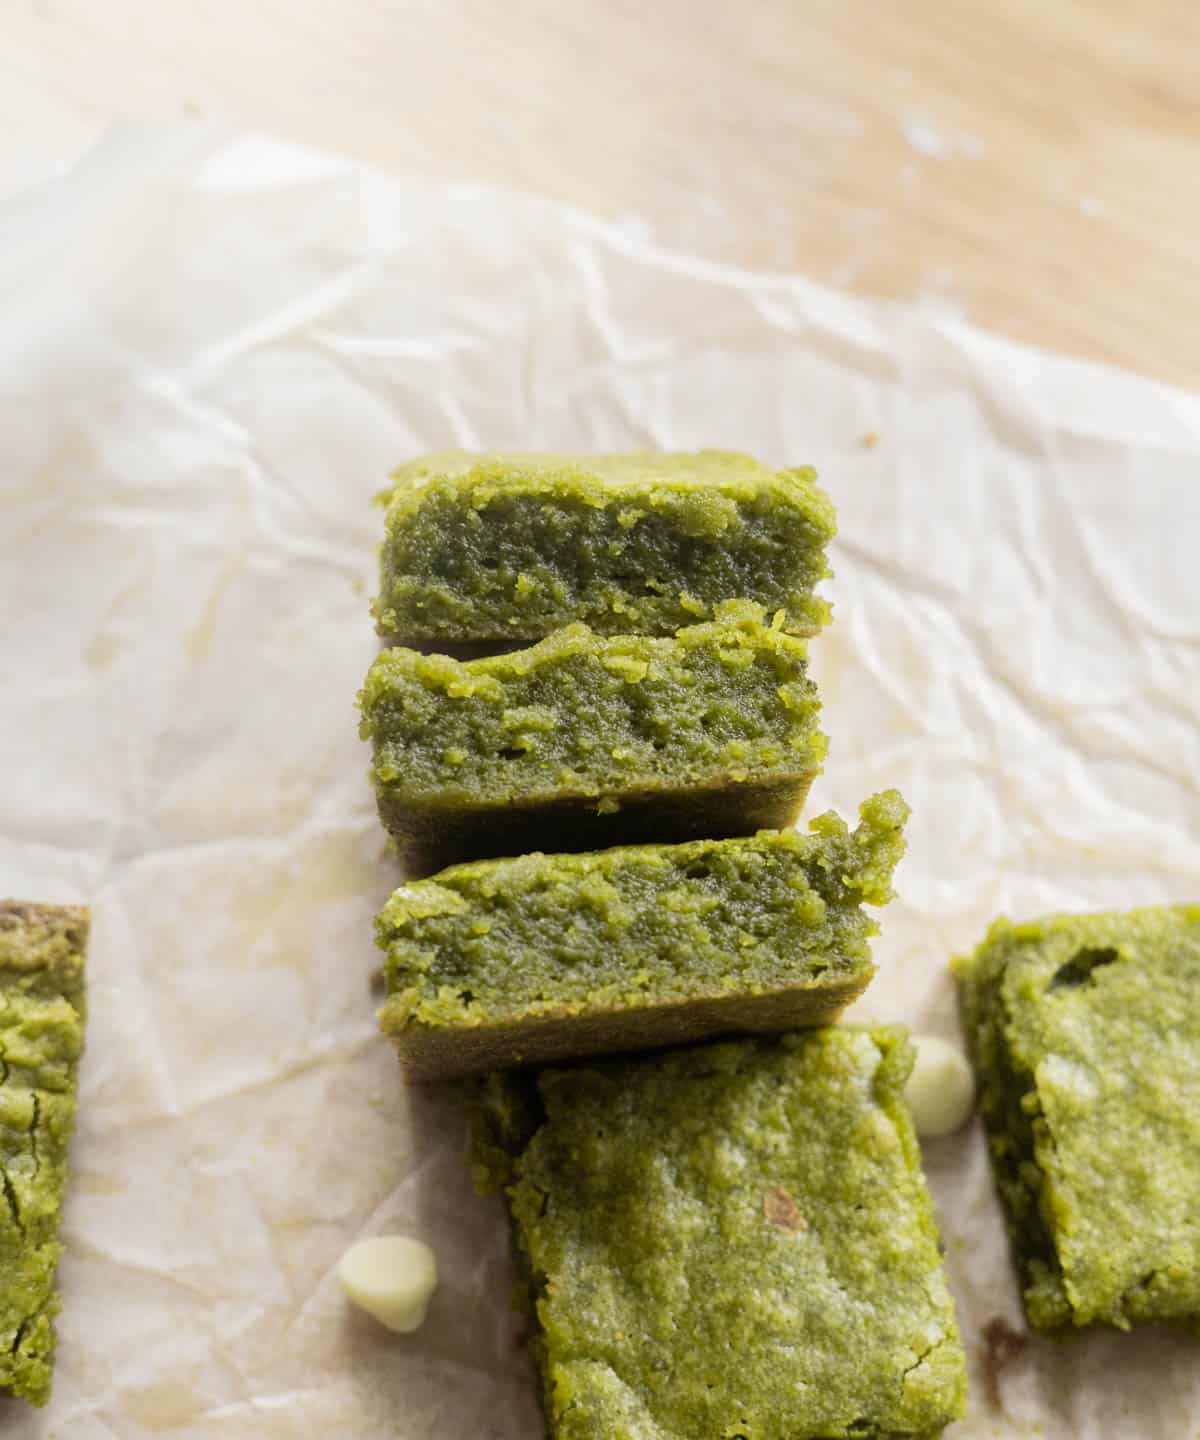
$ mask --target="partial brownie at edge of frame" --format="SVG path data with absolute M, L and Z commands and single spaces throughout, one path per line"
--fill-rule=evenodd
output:
M 727 840 L 626 847 L 587 854 L 533 855 L 461 866 L 397 889 L 376 922 L 378 942 L 386 951 L 388 998 L 380 1017 L 409 1075 L 432 1077 L 630 1049 L 654 1048 L 738 1032 L 773 1032 L 829 1022 L 867 986 L 875 970 L 867 940 L 879 927 L 863 908 L 890 900 L 892 873 L 904 851 L 903 828 L 909 808 L 895 790 L 864 801 L 855 831 L 832 811 L 811 821 L 807 834 L 792 830 Z
M 74 1122 L 76 1071 L 82 1049 L 85 1018 L 84 960 L 89 918 L 83 908 L 0 900 L 0 1161 L 0 1177 L 6 1202 L 0 1206 L 0 1391 L 43 1405 L 50 1394 L 55 1348 L 53 1318 L 60 1307 L 54 1278 L 61 1249 L 57 1236 L 67 1175 L 67 1149 Z
M 902 1031 L 835 1026 L 771 1039 L 740 1040 L 559 1070 L 490 1076 L 477 1087 L 475 1169 L 482 1188 L 506 1190 L 513 1221 L 515 1250 L 538 1329 L 533 1342 L 551 1440 L 608 1440 L 617 1435 L 692 1440 L 699 1436 L 782 1437 L 792 1440 L 936 1436 L 964 1411 L 965 1362 L 911 1120 L 901 1098 L 913 1056 Z
M 1183 905 L 1121 912 L 1053 916 L 1025 924 L 997 920 L 974 955 L 955 960 L 964 1025 L 979 1081 L 979 1102 L 1029 1322 L 1051 1334 L 1083 1326 L 1169 1322 L 1200 1330 L 1200 913 L 1200 906 Z
M 641 453 L 576 457 L 550 454 L 450 453 L 426 457 L 397 470 L 387 509 L 381 557 L 381 593 L 373 605 L 379 632 L 395 642 L 441 648 L 482 643 L 527 643 L 569 623 L 584 621 L 599 633 L 663 634 L 712 615 L 718 602 L 742 595 L 781 615 L 790 633 L 815 634 L 828 619 L 829 607 L 814 589 L 828 573 L 825 550 L 836 529 L 833 507 L 809 468 L 774 471 L 745 455 L 706 450 L 692 454 Z
M 826 753 L 826 737 L 818 730 L 819 698 L 807 671 L 806 644 L 766 622 L 760 606 L 736 599 L 719 606 L 717 619 L 662 637 L 597 635 L 584 625 L 569 626 L 526 650 L 469 662 L 397 648 L 383 652 L 372 665 L 360 696 L 363 737 L 373 743 L 372 772 L 381 818 L 410 860 L 425 870 L 456 861 L 535 849 L 587 850 L 615 844 L 737 834 L 793 824 Z

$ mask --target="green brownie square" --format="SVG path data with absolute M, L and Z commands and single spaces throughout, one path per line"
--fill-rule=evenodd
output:
M 426 866 L 533 849 L 583 850 L 630 842 L 741 834 L 793 824 L 824 758 L 827 740 L 818 728 L 819 698 L 808 673 L 805 643 L 789 635 L 754 603 L 733 599 L 718 606 L 717 618 L 667 636 L 602 636 L 581 624 L 565 627 L 525 650 L 468 661 L 393 647 L 373 662 L 360 695 L 363 737 L 373 745 L 372 775 L 382 821 L 407 855 Z
M 743 838 L 623 847 L 585 854 L 539 854 L 459 866 L 397 889 L 377 920 L 378 942 L 386 950 L 388 998 L 380 1017 L 410 1075 L 430 1077 L 550 1062 L 610 1051 L 656 1048 L 740 1032 L 776 1032 L 828 1022 L 862 992 L 875 972 L 868 942 L 879 926 L 863 907 L 889 901 L 892 873 L 904 850 L 903 828 L 909 809 L 896 790 L 864 801 L 855 830 L 833 812 L 813 819 L 807 831 L 765 831 Z
M 964 1024 L 979 1082 L 979 1102 L 1029 1322 L 1040 1331 L 1061 1332 L 1070 1327 L 1166 1322 L 1200 1326 L 1200 906 L 1177 906 L 1124 912 L 1055 916 L 1018 926 L 999 919 L 974 955 L 955 961 Z
M 476 1120 L 478 1176 L 508 1192 L 517 1252 L 537 1324 L 535 1348 L 551 1440 L 862 1440 L 935 1436 L 964 1410 L 965 1360 L 940 1259 L 937 1231 L 902 1090 L 911 1066 L 911 1048 L 898 1030 L 831 1027 L 782 1037 L 722 1043 L 542 1073 L 535 1080 L 496 1075 L 483 1084 Z
M 580 456 L 451 452 L 413 461 L 396 472 L 387 505 L 379 595 L 373 606 L 380 632 L 394 642 L 445 649 L 482 643 L 528 642 L 580 620 L 599 633 L 666 634 L 712 615 L 720 601 L 741 595 L 780 615 L 789 633 L 813 634 L 828 620 L 828 605 L 814 590 L 828 573 L 825 550 L 835 531 L 834 509 L 809 468 L 774 471 L 748 456 L 726 451 Z
M 0 1391 L 43 1405 L 49 1397 L 55 1349 L 53 1318 L 60 1306 L 54 1279 L 61 1249 L 57 1236 L 67 1175 L 67 1149 L 74 1122 L 76 1073 L 84 1032 L 84 954 L 89 923 L 85 909 L 0 900 L 0 1188 Z

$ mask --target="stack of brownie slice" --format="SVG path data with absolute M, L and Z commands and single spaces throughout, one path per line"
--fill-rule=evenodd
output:
M 476 1178 L 507 1193 L 538 1332 L 535 1346 L 552 1440 L 932 1436 L 962 1412 L 966 1369 L 912 1127 L 902 1096 L 912 1054 L 901 1031 L 829 1025 L 872 978 L 870 906 L 888 901 L 908 807 L 894 790 L 867 799 L 854 830 L 832 812 L 791 830 L 826 751 L 804 643 L 829 617 L 817 590 L 835 527 L 832 506 L 810 470 L 773 471 L 742 455 L 711 452 L 689 455 L 432 457 L 398 471 L 388 503 L 376 621 L 392 647 L 375 660 L 360 697 L 381 816 L 414 873 L 451 866 L 398 888 L 377 921 L 389 992 L 380 1018 L 414 1077 L 475 1076 Z

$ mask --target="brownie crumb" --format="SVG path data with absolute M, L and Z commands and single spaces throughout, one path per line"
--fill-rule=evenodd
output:
M 791 1195 L 781 1186 L 776 1185 L 768 1189 L 764 1197 L 764 1214 L 769 1222 L 792 1233 L 800 1233 L 808 1229 L 808 1224 Z
M 1003 1317 L 997 1315 L 987 1321 L 982 1330 L 982 1344 L 980 1352 L 980 1361 L 983 1374 L 985 1393 L 990 1409 L 1003 1414 L 1005 1409 L 1001 1390 L 1001 1380 L 1010 1363 L 1018 1357 L 1028 1343 L 1028 1337 L 1025 1333 L 1014 1330 Z

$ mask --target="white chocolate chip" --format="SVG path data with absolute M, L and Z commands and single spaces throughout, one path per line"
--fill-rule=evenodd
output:
M 348 1298 L 390 1330 L 401 1333 L 414 1332 L 424 1321 L 428 1305 L 437 1284 L 437 1267 L 433 1251 L 423 1242 L 403 1236 L 380 1236 L 362 1240 L 349 1247 L 338 1265 L 338 1275 Z
M 916 1062 L 905 1089 L 905 1095 L 918 1135 L 924 1138 L 942 1137 L 958 1129 L 968 1118 L 973 1108 L 975 1089 L 973 1073 L 966 1057 L 959 1048 L 935 1036 L 912 1035 L 911 1040 L 917 1052 Z

